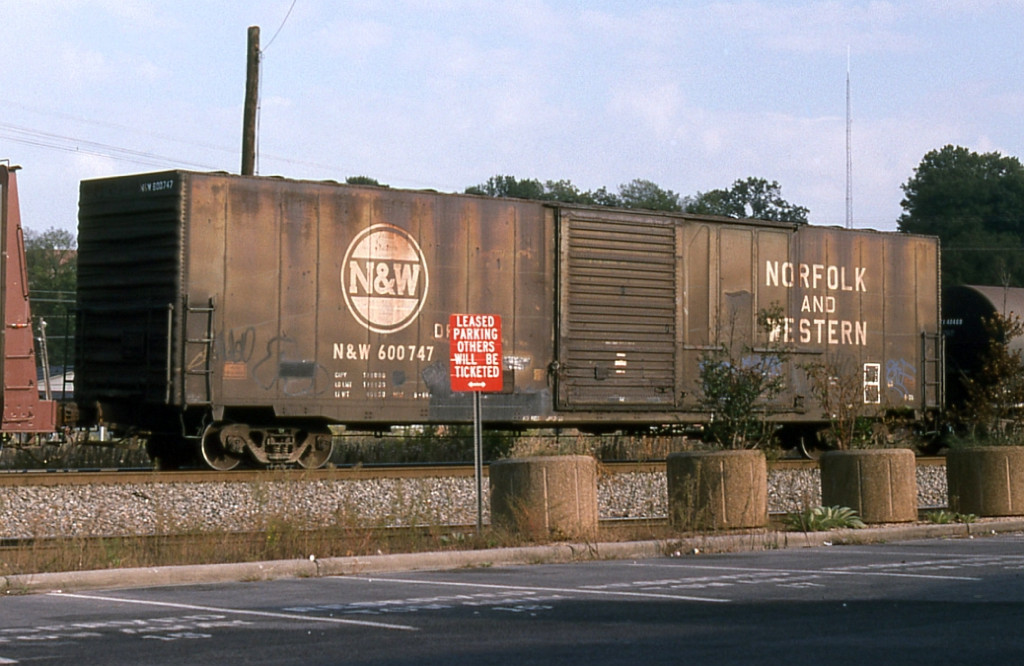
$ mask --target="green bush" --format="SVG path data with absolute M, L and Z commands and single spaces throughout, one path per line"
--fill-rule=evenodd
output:
M 859 529 L 866 526 L 855 510 L 847 507 L 835 506 L 828 507 L 822 506 L 788 514 L 784 520 L 786 527 L 794 531 L 813 532 L 845 528 Z
M 725 449 L 743 449 L 764 447 L 772 443 L 775 429 L 766 417 L 774 400 L 782 393 L 785 386 L 784 367 L 790 353 L 774 332 L 779 330 L 783 318 L 781 305 L 775 304 L 757 313 L 757 324 L 764 341 L 757 349 L 746 343 L 738 321 L 739 313 L 733 312 L 726 327 L 717 332 L 718 339 L 715 345 L 701 354 L 698 376 L 698 394 L 701 407 L 711 414 L 706 427 L 707 440 L 713 445 Z
M 934 524 L 945 524 L 958 523 L 969 524 L 977 521 L 977 516 L 973 514 L 964 514 L 956 512 L 941 510 L 927 512 L 924 516 L 925 520 Z

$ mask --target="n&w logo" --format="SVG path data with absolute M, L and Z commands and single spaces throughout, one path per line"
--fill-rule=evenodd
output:
M 354 317 L 370 330 L 381 333 L 391 333 L 401 330 L 414 321 L 424 305 L 428 288 L 428 274 L 424 255 L 413 237 L 400 228 L 387 224 L 376 224 L 362 231 L 351 242 L 344 259 L 341 274 L 342 287 L 347 306 Z

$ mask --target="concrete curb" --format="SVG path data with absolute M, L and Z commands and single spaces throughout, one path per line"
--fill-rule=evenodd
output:
M 919 523 L 804 533 L 761 530 L 724 534 L 712 534 L 648 541 L 589 543 L 567 543 L 470 551 L 452 551 L 315 559 L 287 560 L 246 563 L 176 566 L 15 575 L 0 577 L 0 595 L 62 591 L 109 589 L 270 580 L 286 578 L 306 578 L 422 570 L 444 570 L 464 568 L 683 556 L 707 553 L 740 552 L 875 543 L 920 539 L 970 537 L 1024 531 L 1024 518 L 993 518 L 966 524 L 935 525 Z

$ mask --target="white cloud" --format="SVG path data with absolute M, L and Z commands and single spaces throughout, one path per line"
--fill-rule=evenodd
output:
M 67 46 L 62 51 L 60 60 L 61 72 L 66 83 L 77 88 L 86 87 L 100 81 L 108 79 L 110 75 L 110 69 L 107 57 L 100 51 Z
M 849 46 L 855 45 L 857 52 L 913 52 L 922 44 L 915 35 L 902 27 L 902 22 L 913 16 L 915 10 L 909 3 L 871 2 L 864 4 L 833 1 L 827 2 L 791 3 L 760 2 L 751 0 L 743 2 L 714 4 L 709 12 L 713 25 L 707 27 L 732 37 L 751 41 L 776 51 L 803 54 L 844 54 Z
M 369 0 L 354 6 L 302 0 L 263 59 L 261 151 L 289 161 L 266 160 L 264 172 L 341 179 L 359 172 L 395 184 L 457 190 L 500 172 L 525 177 L 570 179 L 582 188 L 611 187 L 641 176 L 682 194 L 729 186 L 735 179 L 755 176 L 778 180 L 788 201 L 810 207 L 813 220 L 842 225 L 845 208 L 844 76 L 847 45 L 854 51 L 854 214 L 872 226 L 892 225 L 899 212 L 900 187 L 926 152 L 951 142 L 1012 155 L 1024 154 L 1019 118 L 1024 106 L 1018 71 L 1022 52 L 1012 26 L 1021 23 L 1021 2 L 797 2 L 565 2 L 482 3 L 465 0 Z M 0 72 L 0 111 L 5 122 L 196 162 L 238 167 L 246 26 L 262 24 L 264 43 L 277 30 L 291 2 L 223 3 L 85 0 L 5 4 L 0 34 L 12 66 Z M 16 159 L 44 179 L 57 170 L 70 179 L 139 168 L 124 161 L 47 153 L 46 149 L 0 143 Z M 24 192 L 22 196 L 64 208 L 50 217 L 74 219 L 75 197 Z

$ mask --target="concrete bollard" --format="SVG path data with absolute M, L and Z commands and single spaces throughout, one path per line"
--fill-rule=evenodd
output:
M 825 452 L 820 458 L 822 506 L 841 506 L 854 509 L 865 523 L 910 522 L 918 518 L 916 471 L 916 461 L 914 453 L 907 449 L 873 449 Z
M 992 517 L 1001 516 L 1024 516 L 1024 447 L 1010 446 L 985 446 L 951 450 L 946 455 L 948 501 L 950 510 L 961 513 Z
M 533 538 L 595 538 L 598 529 L 597 466 L 594 457 L 578 455 L 574 456 L 543 456 L 495 461 L 489 465 L 491 519 L 492 525 Z
M 670 522 L 673 527 L 690 530 L 752 528 L 765 526 L 768 520 L 767 503 L 767 463 L 763 452 L 756 450 L 727 450 L 723 451 L 695 451 L 670 454 L 667 460 L 668 507 Z

